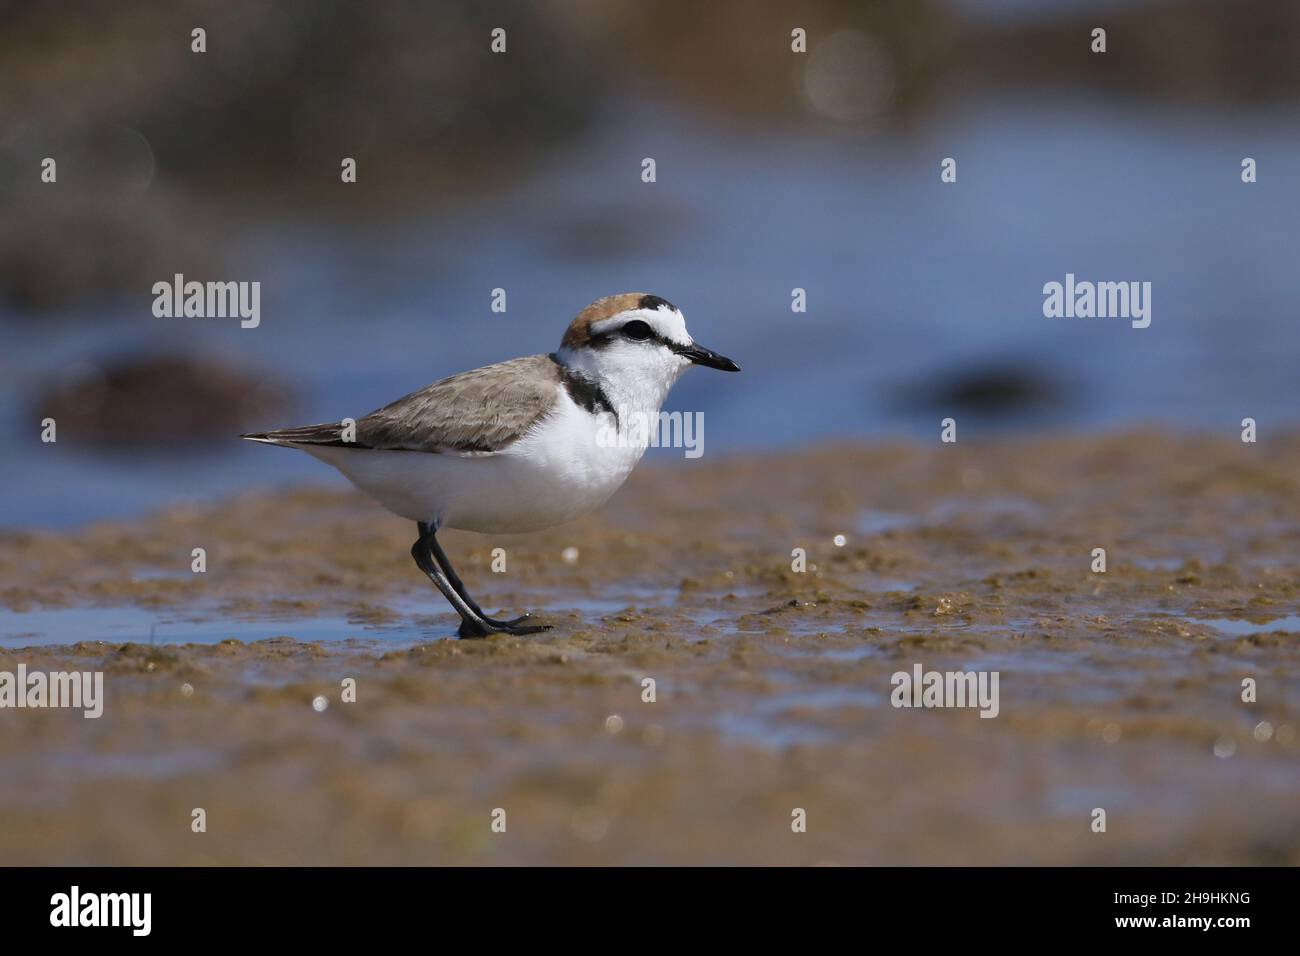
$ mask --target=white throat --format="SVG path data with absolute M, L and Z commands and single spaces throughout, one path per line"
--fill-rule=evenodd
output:
M 690 364 L 688 360 L 665 349 L 648 350 L 642 347 L 616 344 L 600 349 L 561 349 L 555 355 L 558 361 L 573 372 L 600 387 L 606 399 L 621 416 L 623 410 L 652 415 L 660 410 L 672 386 Z

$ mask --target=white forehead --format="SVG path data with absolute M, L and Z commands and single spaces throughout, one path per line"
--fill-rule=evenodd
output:
M 591 325 L 591 334 L 596 335 L 619 328 L 633 319 L 642 319 L 662 338 L 683 345 L 693 344 L 693 340 L 687 331 L 684 317 L 680 310 L 664 305 L 653 309 L 640 308 L 627 310 Z

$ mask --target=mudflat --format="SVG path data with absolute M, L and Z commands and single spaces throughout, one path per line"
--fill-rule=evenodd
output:
M 1255 443 L 1151 429 L 1117 434 L 941 444 L 840 444 L 787 453 L 684 461 L 656 455 L 605 508 L 571 525 L 523 537 L 439 535 L 470 589 L 490 613 L 532 611 L 555 630 L 531 637 L 455 641 L 455 616 L 408 558 L 415 529 L 341 486 L 256 494 L 67 533 L 0 532 L 0 671 L 103 671 L 103 716 L 91 720 L 75 709 L 0 708 L 0 862 L 11 864 L 757 863 L 1300 864 L 1300 435 L 1272 436 Z M 922 671 L 997 673 L 997 717 L 973 707 L 894 707 L 895 674 Z

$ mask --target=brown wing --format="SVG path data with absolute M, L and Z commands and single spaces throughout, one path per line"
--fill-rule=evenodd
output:
M 548 355 L 536 355 L 503 362 L 452 376 L 418 390 L 357 420 L 355 442 L 344 442 L 341 422 L 297 427 L 242 437 L 277 444 L 324 444 L 344 447 L 432 452 L 496 452 L 517 440 L 553 408 L 561 375 L 560 366 Z

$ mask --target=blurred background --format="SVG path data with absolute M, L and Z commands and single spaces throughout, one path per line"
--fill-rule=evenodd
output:
M 1266 432 L 1296 421 L 1300 203 L 1300 4 L 1263 0 L 922 0 L 429 2 L 425 3 L 0 3 L 0 439 L 4 445 L 0 525 L 60 528 L 262 486 L 335 478 L 319 462 L 238 442 L 239 431 L 355 416 L 444 375 L 519 354 L 552 351 L 571 316 L 595 297 L 622 291 L 652 291 L 680 305 L 698 339 L 741 362 L 743 376 L 686 375 L 667 407 L 706 411 L 705 454 L 788 449 L 831 437 L 936 439 L 941 417 L 957 417 L 961 436 L 1043 429 L 1110 429 L 1150 422 L 1234 432 L 1248 415 Z M 1152 327 L 1135 331 L 1124 319 L 1044 319 L 1042 285 L 1070 273 L 1089 280 L 1152 282 Z M 191 280 L 261 281 L 261 327 L 242 330 L 237 319 L 154 318 L 152 285 L 178 273 Z M 40 443 L 40 420 L 58 420 L 58 444 Z M 1258 160 L 1258 183 L 1241 183 L 1242 157 Z M 58 183 L 41 183 L 42 158 L 57 158 Z M 957 184 L 939 182 L 944 157 L 958 160 Z M 342 158 L 357 159 L 358 182 L 340 183 Z M 1106 28 L 1108 53 L 1090 52 L 1090 31 Z M 507 54 L 490 52 L 490 31 L 507 30 Z M 192 28 L 206 29 L 207 53 L 190 52 Z M 791 52 L 793 28 L 807 30 L 807 53 Z M 807 313 L 790 311 L 793 288 L 806 289 Z M 657 182 L 641 182 L 643 158 L 656 159 Z M 490 310 L 495 287 L 507 291 L 507 312 Z

